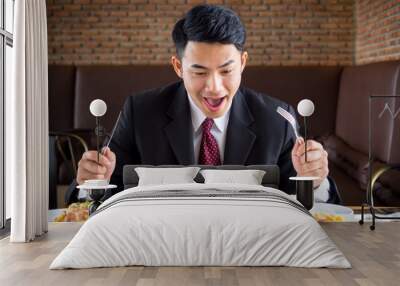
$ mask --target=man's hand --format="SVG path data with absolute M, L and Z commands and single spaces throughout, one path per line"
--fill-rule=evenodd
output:
M 323 148 L 321 144 L 313 140 L 307 140 L 307 162 L 305 162 L 305 143 L 303 138 L 298 138 L 292 150 L 292 159 L 293 165 L 296 171 L 298 176 L 315 176 L 321 179 L 314 181 L 314 187 L 318 187 L 322 182 L 328 175 L 329 171 L 328 166 L 328 154 Z
M 85 180 L 94 179 L 105 179 L 109 181 L 113 172 L 115 168 L 116 161 L 116 157 L 114 153 L 108 148 L 103 149 L 103 155 L 100 154 L 99 159 L 99 164 L 97 161 L 97 151 L 88 151 L 83 154 L 81 159 L 78 164 L 77 178 L 77 182 L 79 185 L 83 184 Z

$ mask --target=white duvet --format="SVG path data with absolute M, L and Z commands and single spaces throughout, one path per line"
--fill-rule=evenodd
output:
M 231 266 L 278 266 L 351 268 L 350 264 L 344 256 L 310 214 L 299 206 L 298 202 L 279 190 L 260 186 L 231 184 L 180 184 L 175 185 L 135 187 L 121 192 L 104 202 L 97 211 L 81 228 L 72 240 L 50 265 L 50 269 L 108 267 L 135 265 L 156 266 L 192 266 L 196 265 Z

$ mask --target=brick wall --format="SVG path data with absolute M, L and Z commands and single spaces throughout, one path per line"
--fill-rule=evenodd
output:
M 206 2 L 218 3 L 232 8 L 238 13 L 245 25 L 248 33 L 247 48 L 249 52 L 251 65 L 348 65 L 353 63 L 354 49 L 353 21 L 354 5 L 352 0 L 246 0 L 224 1 L 160 0 L 47 0 L 49 53 L 49 64 L 167 64 L 174 50 L 170 34 L 175 22 L 194 4 Z
M 389 60 L 400 59 L 400 1 L 398 0 L 393 1 L 383 0 L 358 0 L 355 6 L 356 24 L 355 64 L 361 64 Z

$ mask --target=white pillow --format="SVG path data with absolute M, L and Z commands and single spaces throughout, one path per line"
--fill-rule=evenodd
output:
M 194 179 L 201 168 L 197 167 L 192 167 L 170 168 L 156 168 L 136 167 L 135 170 L 138 175 L 139 179 L 138 186 L 154 185 L 177 184 L 191 183 L 195 183 Z
M 262 184 L 262 180 L 266 172 L 262 170 L 225 170 L 207 169 L 205 170 L 201 170 L 200 172 L 204 178 L 206 183 L 234 183 L 241 184 L 260 185 Z

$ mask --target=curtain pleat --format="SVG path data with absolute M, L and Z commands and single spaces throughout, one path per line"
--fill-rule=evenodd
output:
M 26 155 L 25 132 L 26 127 L 25 94 L 26 83 L 25 70 L 25 1 L 15 1 L 14 36 L 14 45 L 13 49 L 14 63 L 14 67 L 12 79 L 13 83 L 13 94 L 5 99 L 7 108 L 6 111 L 6 157 L 6 180 L 5 178 L 6 188 L 10 190 L 11 196 L 11 232 L 10 241 L 25 241 L 26 209 L 26 166 L 25 153 Z
M 7 141 L 11 144 L 15 144 L 13 151 L 6 159 L 7 166 L 11 163 L 13 172 L 6 179 L 6 187 L 11 187 L 12 199 L 11 233 L 10 242 L 25 242 L 30 241 L 46 232 L 48 228 L 47 220 L 48 200 L 48 98 L 47 75 L 47 29 L 45 0 L 24 0 L 15 2 L 15 43 L 14 54 L 15 58 L 14 83 L 14 100 L 11 100 L 16 116 L 7 118 L 15 128 L 15 132 L 10 132 L 11 137 Z M 8 145 L 5 146 L 8 154 Z

